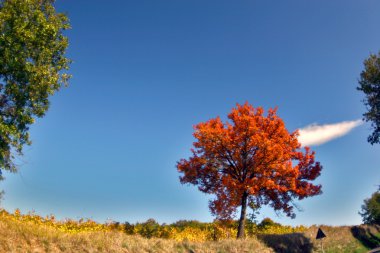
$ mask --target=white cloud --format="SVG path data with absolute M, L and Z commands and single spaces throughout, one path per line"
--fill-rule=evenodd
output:
M 299 135 L 298 139 L 302 145 L 302 146 L 306 146 L 319 145 L 340 137 L 345 135 L 358 126 L 364 123 L 362 120 L 356 120 L 354 121 L 346 121 L 334 124 L 330 124 L 320 125 L 313 124 L 300 129 L 299 130 Z

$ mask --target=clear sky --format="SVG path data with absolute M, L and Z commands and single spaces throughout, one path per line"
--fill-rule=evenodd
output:
M 11 211 L 18 207 L 23 212 L 34 210 L 41 215 L 54 214 L 61 218 L 90 218 L 100 221 L 111 220 L 135 222 L 151 218 L 167 223 L 182 219 L 212 220 L 208 207 L 208 200 L 212 197 L 199 192 L 195 187 L 180 184 L 175 166 L 179 158 L 188 158 L 193 140 L 193 125 L 219 115 L 223 118 L 238 103 L 248 102 L 266 109 L 277 106 L 279 116 L 283 118 L 289 131 L 305 127 L 312 124 L 324 125 L 359 120 L 365 109 L 362 94 L 355 89 L 366 56 L 380 51 L 380 0 L 265 1 L 145 0 L 132 1 L 118 0 L 107 1 L 93 0 L 57 0 L 57 10 L 67 12 L 73 28 L 67 33 L 70 40 L 68 55 L 74 61 L 71 67 L 72 79 L 69 86 L 52 97 L 51 107 L 46 116 L 31 127 L 32 146 L 25 147 L 25 156 L 19 161 L 20 169 L 18 174 L 7 174 L 0 186 L 6 193 L 0 205 Z M 371 146 L 366 140 L 371 131 L 369 123 L 351 128 L 343 136 L 312 147 L 324 168 L 317 181 L 323 185 L 323 194 L 298 202 L 303 211 L 293 220 L 284 216 L 277 216 L 268 208 L 262 208 L 259 219 L 268 216 L 283 224 L 327 224 L 340 225 L 361 223 L 358 213 L 363 200 L 371 195 L 380 183 L 380 145 Z

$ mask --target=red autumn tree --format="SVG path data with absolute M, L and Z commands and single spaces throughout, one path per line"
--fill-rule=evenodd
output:
M 290 134 L 285 127 L 283 120 L 276 115 L 276 109 L 270 109 L 265 117 L 262 107 L 255 108 L 246 103 L 233 108 L 228 117 L 230 121 L 224 122 L 218 117 L 195 126 L 194 136 L 197 140 L 193 143 L 192 156 L 188 159 L 181 159 L 177 164 L 178 171 L 182 174 L 180 178 L 181 183 L 187 183 L 197 185 L 200 191 L 217 196 L 209 204 L 211 212 L 220 219 L 230 219 L 236 214 L 237 208 L 241 207 L 237 238 L 243 238 L 247 207 L 257 208 L 263 205 L 269 205 L 277 211 L 282 211 L 288 216 L 295 218 L 292 200 L 321 194 L 321 185 L 314 185 L 310 182 L 319 176 L 322 168 L 319 162 L 315 162 L 314 153 L 306 146 L 302 152 L 298 138 L 298 130 Z

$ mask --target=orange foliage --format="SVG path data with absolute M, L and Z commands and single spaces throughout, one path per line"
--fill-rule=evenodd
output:
M 246 198 L 249 206 L 259 207 L 268 204 L 276 210 L 281 210 L 289 216 L 294 217 L 292 199 L 301 199 L 321 193 L 321 185 L 314 185 L 310 182 L 320 175 L 322 167 L 314 158 L 314 153 L 306 146 L 302 152 L 298 138 L 298 132 L 289 133 L 282 119 L 276 115 L 276 109 L 269 109 L 266 116 L 262 107 L 254 108 L 249 103 L 235 107 L 228 116 L 229 121 L 224 122 L 218 117 L 196 125 L 194 135 L 197 140 L 193 143 L 192 156 L 188 159 L 181 159 L 177 164 L 178 171 L 182 174 L 180 178 L 181 182 L 197 185 L 200 191 L 210 194 L 214 194 L 216 198 L 210 202 L 210 208 L 212 213 L 221 219 L 230 219 L 235 213 L 237 208 L 242 205 L 242 198 Z

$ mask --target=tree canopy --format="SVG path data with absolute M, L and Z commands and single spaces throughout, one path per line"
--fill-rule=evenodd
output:
M 364 70 L 360 73 L 359 85 L 357 89 L 365 94 L 365 97 L 363 101 L 367 109 L 367 112 L 363 114 L 365 121 L 370 122 L 373 129 L 372 134 L 368 138 L 368 142 L 372 144 L 380 143 L 380 53 L 378 54 L 371 54 L 364 62 Z
M 68 40 L 63 31 L 70 28 L 67 16 L 61 13 L 57 13 L 53 5 L 55 0 L 0 0 L 0 7 L 0 168 L 14 172 L 17 168 L 14 161 L 15 155 L 22 155 L 23 146 L 31 143 L 28 132 L 30 125 L 34 123 L 35 118 L 44 116 L 49 107 L 49 97 L 66 84 L 70 76 L 65 72 L 69 69 L 70 60 L 65 56 Z
M 367 224 L 375 224 L 380 225 L 380 191 L 375 191 L 370 198 L 364 200 L 364 204 L 362 205 L 362 209 L 359 213 L 362 217 L 364 223 Z
M 277 116 L 275 109 L 269 109 L 266 116 L 262 107 L 255 108 L 247 103 L 234 107 L 228 117 L 229 121 L 224 122 L 218 117 L 196 125 L 194 135 L 196 140 L 193 144 L 192 155 L 189 159 L 181 159 L 177 164 L 177 169 L 182 175 L 180 179 L 181 183 L 197 185 L 199 190 L 216 196 L 209 204 L 211 212 L 220 219 L 232 219 L 238 207 L 241 207 L 238 234 L 239 238 L 244 237 L 244 228 L 247 206 L 256 209 L 263 205 L 269 205 L 277 211 L 282 211 L 290 217 L 294 217 L 293 199 L 301 199 L 321 193 L 321 185 L 314 185 L 310 182 L 319 176 L 322 166 L 314 158 L 315 154 L 306 146 L 303 152 L 297 138 L 298 131 L 289 134 L 282 119 Z

